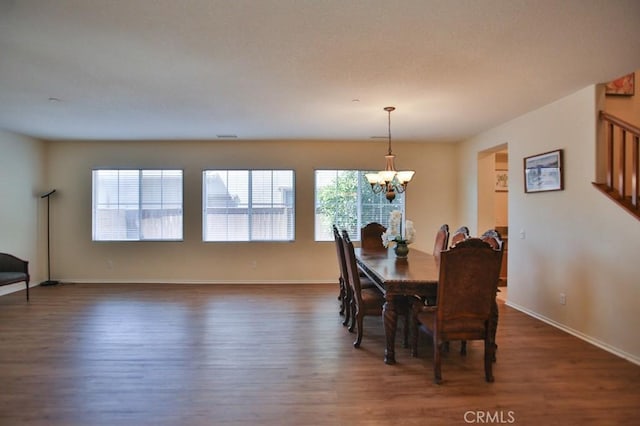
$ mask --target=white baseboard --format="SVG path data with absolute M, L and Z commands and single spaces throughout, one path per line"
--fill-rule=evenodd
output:
M 334 284 L 338 286 L 337 280 L 326 281 L 320 280 L 245 280 L 241 281 L 229 280 L 171 280 L 161 279 L 139 280 L 115 280 L 71 279 L 60 279 L 61 284 L 67 283 L 72 284 L 181 284 L 222 285 L 246 285 L 269 284 L 288 284 L 292 285 L 311 284 Z
M 0 296 L 6 295 L 12 293 L 23 290 L 25 290 L 25 283 L 23 282 L 18 282 L 20 283 L 15 283 L 7 285 L 1 286 L 0 287 Z M 38 285 L 39 285 L 39 283 L 31 281 L 28 288 L 32 288 Z
M 504 304 L 537 319 L 589 343 L 628 361 L 640 366 L 640 358 L 596 339 L 577 330 L 573 329 L 530 310 L 507 300 Z
M 335 284 L 337 288 L 337 280 L 325 281 L 327 280 L 275 280 L 271 281 L 267 280 L 258 280 L 252 281 L 248 280 L 240 281 L 208 280 L 164 280 L 160 279 L 150 280 L 98 280 L 76 279 L 58 279 L 60 285 L 69 284 L 167 284 L 187 284 L 210 285 L 258 285 L 267 284 L 271 285 L 276 284 L 299 285 L 318 284 Z M 0 286 L 0 296 L 9 294 L 26 289 L 25 288 L 24 282 Z M 31 288 L 38 286 L 40 282 L 31 282 L 29 286 Z

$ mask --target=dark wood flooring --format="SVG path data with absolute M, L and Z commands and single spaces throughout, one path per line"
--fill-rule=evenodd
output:
M 54 287 L 35 287 L 27 304 L 23 291 L 0 297 L 0 425 L 366 425 L 454 425 L 459 424 L 576 425 L 640 425 L 640 367 L 501 304 L 495 383 L 484 382 L 481 342 L 470 342 L 467 358 L 459 356 L 456 342 L 443 360 L 444 385 L 432 383 L 432 349 L 425 336 L 420 339 L 420 358 L 412 358 L 406 348 L 397 347 L 397 365 L 383 364 L 384 333 L 380 317 L 366 318 L 362 348 L 352 347 L 355 336 L 343 327 L 338 312 L 337 285 L 150 285 L 62 284 Z

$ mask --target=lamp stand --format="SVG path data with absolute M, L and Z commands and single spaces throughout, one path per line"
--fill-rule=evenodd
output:
M 51 271 L 50 248 L 50 197 L 56 190 L 54 189 L 49 192 L 41 196 L 41 198 L 47 198 L 47 261 L 48 279 L 40 283 L 41 286 L 50 286 L 59 284 L 59 281 L 55 280 L 51 280 Z

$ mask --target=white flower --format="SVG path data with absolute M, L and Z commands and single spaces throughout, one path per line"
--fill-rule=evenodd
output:
M 416 232 L 413 222 L 410 220 L 406 220 L 405 225 L 405 234 L 404 239 L 409 243 L 413 242 Z
M 389 227 L 390 233 L 394 234 L 395 235 L 400 235 L 401 233 L 402 219 L 402 215 L 401 211 L 397 210 L 395 210 L 390 213 L 389 223 Z
M 389 246 L 389 243 L 395 240 L 395 235 L 393 235 L 390 233 L 390 229 L 388 229 L 381 235 L 383 245 L 385 248 Z
M 404 226 L 404 231 L 402 224 L 402 212 L 398 210 L 395 210 L 390 213 L 389 221 L 389 225 L 386 231 L 381 236 L 384 247 L 387 247 L 391 244 L 404 241 L 408 244 L 412 243 L 415 237 L 416 231 L 413 222 L 410 220 L 406 220 Z

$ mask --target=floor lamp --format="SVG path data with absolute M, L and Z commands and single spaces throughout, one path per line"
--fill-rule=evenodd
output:
M 59 282 L 55 280 L 51 280 L 51 271 L 50 248 L 50 196 L 57 191 L 54 189 L 42 195 L 41 198 L 47 198 L 47 257 L 48 279 L 40 283 L 41 286 L 46 286 L 57 285 Z

